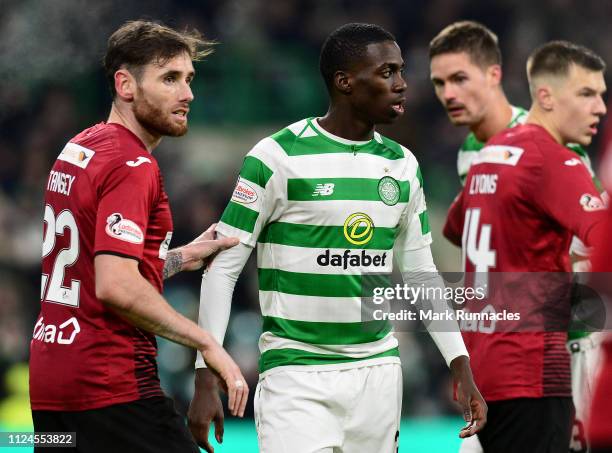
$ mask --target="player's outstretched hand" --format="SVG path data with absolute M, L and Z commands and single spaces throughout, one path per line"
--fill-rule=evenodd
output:
M 239 243 L 239 239 L 224 237 L 215 240 L 215 228 L 218 224 L 214 223 L 207 230 L 191 242 L 179 248 L 182 255 L 182 270 L 192 271 L 197 270 L 209 264 L 217 253 L 223 250 L 233 247 Z
M 232 415 L 236 416 L 243 417 L 248 397 L 249 390 L 246 382 L 239 368 L 226 351 L 210 336 L 210 341 L 206 348 L 201 351 L 204 360 L 209 368 L 220 377 L 222 387 L 228 396 L 228 407 Z
M 189 407 L 188 414 L 188 426 L 198 445 L 209 453 L 213 453 L 214 449 L 208 439 L 211 421 L 214 423 L 215 431 L 215 438 L 220 445 L 223 441 L 224 427 L 224 416 L 223 407 L 218 393 L 217 378 L 209 368 L 201 368 L 196 370 L 195 387 L 194 396 Z
M 474 382 L 468 358 L 464 355 L 456 358 L 452 361 L 450 366 L 451 370 L 457 390 L 457 398 L 462 410 L 463 416 L 467 424 L 459 433 L 459 438 L 464 438 L 472 436 L 480 431 L 486 423 L 487 415 L 487 405 Z

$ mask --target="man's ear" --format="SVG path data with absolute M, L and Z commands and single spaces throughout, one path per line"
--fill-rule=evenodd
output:
M 349 74 L 343 71 L 336 71 L 334 74 L 334 84 L 337 90 L 346 95 L 350 94 L 352 91 L 351 82 L 351 78 Z
M 552 111 L 554 104 L 554 97 L 552 87 L 549 85 L 543 84 L 535 87 L 535 97 L 534 99 L 542 110 L 547 111 Z
M 118 97 L 127 102 L 133 101 L 137 85 L 136 81 L 133 75 L 126 69 L 120 69 L 115 72 L 114 78 L 115 84 L 115 90 Z
M 486 71 L 487 77 L 489 80 L 491 84 L 499 86 L 501 85 L 502 78 L 503 74 L 501 65 L 497 64 L 496 64 L 489 66 Z

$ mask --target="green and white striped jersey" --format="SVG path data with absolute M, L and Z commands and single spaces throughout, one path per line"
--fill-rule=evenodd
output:
M 377 133 L 367 142 L 348 141 L 324 131 L 312 117 L 293 124 L 260 141 L 245 157 L 234 193 L 217 227 L 222 234 L 240 238 L 241 242 L 257 249 L 260 306 L 263 317 L 263 332 L 260 338 L 260 373 L 281 366 L 321 366 L 348 368 L 372 362 L 399 362 L 398 344 L 388 321 L 362 321 L 361 296 L 367 294 L 367 274 L 389 275 L 392 271 L 394 253 L 422 248 L 432 243 L 422 185 L 422 178 L 416 158 L 403 146 Z

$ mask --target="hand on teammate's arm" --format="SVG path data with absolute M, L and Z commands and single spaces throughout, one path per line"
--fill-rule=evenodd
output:
M 459 432 L 459 437 L 463 438 L 470 437 L 480 431 L 486 423 L 487 417 L 487 405 L 474 382 L 468 357 L 462 355 L 452 360 L 450 367 L 454 382 L 456 384 L 458 401 L 462 409 L 464 419 L 468 424 Z
M 248 386 L 237 365 L 213 337 L 210 333 L 200 328 L 192 321 L 186 318 L 174 310 L 148 281 L 139 273 L 137 260 L 106 254 L 99 254 L 95 259 L 96 297 L 130 323 L 142 329 L 200 351 L 205 361 L 222 379 L 227 391 L 229 399 L 228 405 L 232 415 L 243 416 L 248 396 Z
M 221 237 L 215 240 L 215 228 L 217 224 L 212 224 L 207 230 L 191 242 L 185 245 L 168 251 L 163 271 L 163 278 L 166 279 L 182 271 L 192 271 L 197 270 L 209 264 L 218 252 L 232 247 L 238 244 L 239 240 L 235 238 Z
M 215 438 L 220 445 L 223 441 L 224 427 L 224 415 L 223 408 L 218 391 L 218 377 L 208 368 L 198 368 L 195 373 L 195 388 L 194 395 L 189 407 L 187 415 L 189 428 L 194 438 L 199 446 L 209 453 L 214 452 L 214 449 L 209 442 L 208 437 L 211 422 L 213 422 L 215 427 Z

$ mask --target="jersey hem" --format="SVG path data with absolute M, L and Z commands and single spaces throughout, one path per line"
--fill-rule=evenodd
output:
M 69 411 L 80 411 L 98 409 L 113 405 L 152 398 L 153 397 L 166 396 L 160 387 L 159 392 L 151 393 L 144 398 L 138 393 L 132 393 L 115 396 L 110 398 L 106 397 L 87 400 L 83 400 L 76 402 L 68 402 L 64 401 L 60 403 L 48 401 L 42 402 L 31 401 L 31 410 Z
M 317 371 L 335 371 L 353 369 L 383 364 L 394 363 L 401 364 L 400 358 L 396 356 L 390 356 L 381 358 L 367 359 L 332 364 L 310 365 L 282 365 L 271 368 L 260 374 L 260 379 L 262 379 L 269 375 L 282 371 L 300 371 L 304 372 Z

